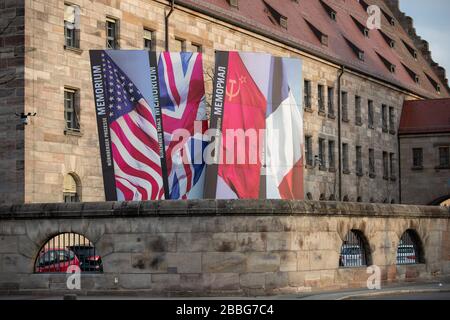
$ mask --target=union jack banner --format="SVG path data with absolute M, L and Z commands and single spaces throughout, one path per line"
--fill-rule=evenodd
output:
M 160 102 L 164 132 L 164 138 L 170 199 L 190 199 L 203 197 L 203 191 L 205 164 L 203 158 L 203 151 L 207 145 L 207 141 L 203 138 L 208 126 L 206 115 L 206 109 L 202 57 L 201 53 L 190 53 L 186 52 L 176 53 L 163 52 L 160 56 L 158 65 Z M 179 139 L 180 128 L 186 137 L 180 143 Z
M 91 51 L 92 72 L 101 150 L 106 200 L 155 200 L 164 198 L 164 189 L 161 165 L 160 148 L 154 114 L 154 110 L 148 103 L 149 97 L 145 98 L 138 85 L 130 79 L 131 72 L 126 72 L 117 64 L 122 60 L 115 56 L 117 62 L 113 58 L 112 51 Z M 132 71 L 133 67 L 124 63 L 124 67 Z M 144 81 L 140 81 L 141 88 Z

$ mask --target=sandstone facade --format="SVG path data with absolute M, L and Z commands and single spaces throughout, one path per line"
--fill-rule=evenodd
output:
M 13 83 L 16 89 L 0 89 L 0 100 L 8 104 L 8 116 L 2 110 L 2 137 L 7 138 L 1 146 L 0 168 L 7 178 L 1 182 L 0 203 L 21 202 L 63 202 L 63 177 L 68 174 L 75 175 L 80 183 L 81 201 L 99 201 L 104 199 L 103 185 L 89 63 L 89 49 L 105 49 L 105 22 L 107 17 L 113 17 L 120 22 L 119 44 L 121 49 L 142 49 L 144 27 L 153 31 L 156 51 L 164 50 L 164 15 L 168 8 L 166 1 L 122 1 L 104 0 L 100 1 L 74 0 L 69 2 L 80 6 L 80 50 L 73 50 L 64 48 L 64 0 L 34 0 L 30 1 L 0 1 L 2 23 L 11 16 L 8 12 L 25 7 L 25 34 L 20 37 L 26 46 L 25 58 L 7 58 L 3 53 L 0 60 L 25 79 Z M 342 174 L 342 187 L 341 198 L 349 201 L 378 202 L 399 202 L 399 179 L 383 179 L 382 166 L 382 152 L 393 153 L 398 164 L 398 145 L 396 131 L 404 100 L 417 99 L 421 97 L 356 72 L 346 71 L 342 78 L 342 90 L 348 93 L 348 122 L 342 122 L 342 143 L 348 144 L 349 172 Z M 312 137 L 313 154 L 318 155 L 318 139 L 322 138 L 326 140 L 325 158 L 328 159 L 328 140 L 335 141 L 335 162 L 338 169 L 338 144 L 337 137 L 338 119 L 318 113 L 317 92 L 318 83 L 328 87 L 334 87 L 334 107 L 336 116 L 338 103 L 337 82 L 340 66 L 243 29 L 182 7 L 178 5 L 170 21 L 170 39 L 172 49 L 177 46 L 175 39 L 185 39 L 187 50 L 193 49 L 192 45 L 201 45 L 204 56 L 205 74 L 209 74 L 213 67 L 215 50 L 232 50 L 265 52 L 280 56 L 297 57 L 303 59 L 303 78 L 312 82 L 312 108 L 304 113 L 305 134 Z M 308 192 L 313 200 L 338 198 L 338 173 L 329 169 L 328 163 L 325 170 L 315 167 L 306 167 L 305 172 L 305 197 Z M 65 131 L 64 108 L 64 87 L 76 89 L 79 97 L 81 131 L 78 135 Z M 383 104 L 394 108 L 394 126 L 392 132 L 383 132 L 381 124 L 381 108 Z M 19 126 L 11 114 L 12 110 L 38 113 L 26 127 Z M 355 125 L 355 96 L 361 96 L 362 125 Z M 356 146 L 361 146 L 363 169 L 362 176 L 356 175 Z M 368 128 L 368 100 L 372 100 L 374 107 L 374 129 Z M 369 176 L 369 148 L 375 151 L 375 176 Z M 211 79 L 206 76 L 208 94 L 212 86 Z M 390 175 L 398 178 L 398 171 Z

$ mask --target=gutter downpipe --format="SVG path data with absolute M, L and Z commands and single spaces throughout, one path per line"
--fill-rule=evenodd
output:
M 170 0 L 171 2 L 171 8 L 168 14 L 166 15 L 165 16 L 165 50 L 166 52 L 169 51 L 169 19 L 173 12 L 174 12 L 174 8 L 175 0 Z
M 399 130 L 401 128 L 398 128 L 397 130 L 397 134 L 398 152 L 398 175 L 399 183 L 398 181 L 399 191 L 399 204 L 402 204 L 402 185 L 401 180 L 402 176 L 401 171 L 402 168 L 401 163 L 401 144 L 400 146 L 401 140 Z
M 341 79 L 345 71 L 345 66 L 341 65 L 340 73 L 338 77 L 338 130 L 338 201 L 342 201 L 342 157 L 341 126 L 341 114 L 342 102 L 341 83 Z

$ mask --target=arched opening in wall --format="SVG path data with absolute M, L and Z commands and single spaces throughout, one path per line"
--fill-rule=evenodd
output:
M 360 267 L 372 264 L 371 263 L 370 247 L 366 238 L 362 232 L 358 230 L 352 230 L 347 233 L 345 238 L 341 247 L 339 262 L 339 267 Z
M 383 201 L 383 204 L 387 204 L 388 203 L 388 199 L 386 197 Z
M 362 198 L 360 195 L 357 199 L 357 202 L 360 203 L 362 202 Z
M 69 173 L 64 176 L 63 187 L 63 199 L 65 203 L 76 202 L 80 202 L 81 200 L 81 181 L 78 176 L 74 173 Z
M 325 194 L 321 193 L 323 194 L 320 194 L 319 200 L 321 201 L 325 201 L 326 199 L 326 198 Z
M 306 196 L 307 196 L 307 200 L 313 200 L 313 199 L 312 195 L 309 191 Z
M 396 203 L 394 198 L 393 200 L 392 198 L 391 203 L 391 204 L 395 204 Z
M 329 198 L 329 201 L 336 201 L 336 198 L 334 194 L 331 194 Z
M 414 264 L 425 263 L 423 247 L 422 242 L 419 236 L 416 231 L 412 229 L 407 229 L 403 234 L 400 240 L 397 250 L 397 264 L 400 265 Z
M 345 195 L 343 198 L 343 202 L 349 202 L 349 198 L 348 195 Z
M 369 202 L 372 203 L 374 203 L 374 198 L 370 198 Z
M 103 272 L 102 260 L 96 251 L 95 247 L 89 239 L 80 234 L 72 233 L 62 233 L 53 237 L 45 243 L 40 250 L 35 262 L 34 273 L 64 273 L 68 271 L 68 269 L 73 271 L 79 268 L 81 272 L 99 273 Z

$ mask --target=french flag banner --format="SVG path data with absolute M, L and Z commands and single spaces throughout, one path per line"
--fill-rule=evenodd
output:
M 301 95 L 302 64 L 300 59 L 282 58 L 260 53 L 217 52 L 210 127 L 220 133 L 210 138 L 214 159 L 207 169 L 205 192 L 205 198 L 222 199 L 303 199 L 303 120 Z

